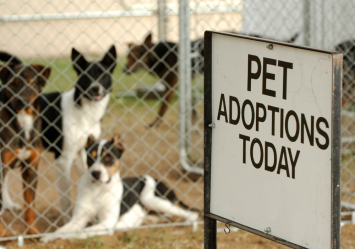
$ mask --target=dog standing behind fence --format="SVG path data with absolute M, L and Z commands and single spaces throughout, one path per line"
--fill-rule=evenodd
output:
M 100 122 L 104 115 L 110 98 L 110 93 L 112 89 L 112 73 L 116 65 L 116 51 L 113 44 L 101 61 L 88 62 L 78 51 L 73 48 L 71 56 L 74 68 L 78 76 L 75 88 L 62 94 L 58 92 L 45 94 L 41 103 L 42 113 L 42 134 L 43 145 L 50 151 L 54 152 L 56 160 L 55 163 L 58 175 L 58 181 L 60 204 L 65 224 L 70 218 L 70 177 L 71 167 L 75 159 L 79 172 L 83 173 L 86 167 L 86 159 L 84 147 L 90 134 L 97 138 L 101 135 L 101 126 Z
M 139 45 L 136 45 L 131 43 L 128 45 L 129 49 L 127 56 L 127 63 L 124 68 L 124 72 L 127 74 L 133 73 L 140 69 L 145 69 L 153 75 L 161 79 L 165 87 L 165 91 L 163 97 L 160 109 L 156 118 L 153 122 L 149 124 L 149 127 L 157 126 L 161 123 L 162 119 L 166 112 L 172 99 L 178 80 L 178 44 L 170 42 L 160 42 L 155 45 L 152 41 L 152 34 L 148 34 L 143 43 Z M 190 43 L 193 51 L 196 55 L 192 61 L 192 68 L 196 68 L 192 72 L 198 71 L 203 72 L 203 39 L 199 39 Z
M 14 207 L 8 193 L 7 187 L 4 183 L 7 171 L 17 167 L 21 167 L 24 191 L 24 199 L 26 203 L 25 212 L 25 220 L 28 226 L 27 234 L 37 234 L 38 231 L 35 222 L 34 202 L 37 183 L 37 169 L 40 156 L 43 149 L 40 134 L 41 129 L 40 108 L 40 92 L 45 85 L 51 71 L 50 68 L 38 65 L 23 65 L 20 60 L 6 53 L 0 52 L 0 60 L 7 62 L 0 67 L 0 77 L 2 84 L 0 91 L 0 115 L 1 119 L 0 128 L 0 141 L 1 159 L 2 163 L 1 168 L 1 175 L 2 177 L 0 185 L 4 188 L 0 190 L 0 208 L 2 215 L 1 219 L 0 236 L 6 236 L 4 220 L 3 215 L 5 203 L 9 209 Z
M 161 212 L 166 215 L 172 215 L 184 218 L 192 222 L 197 220 L 199 210 L 189 208 L 186 204 L 176 198 L 175 193 L 164 184 L 147 175 L 136 177 L 121 179 L 119 172 L 120 160 L 124 149 L 117 134 L 111 141 L 104 140 L 95 141 L 90 136 L 86 144 L 87 164 L 87 170 L 81 177 L 78 189 L 78 193 L 72 218 L 69 222 L 52 234 L 43 237 L 42 241 L 46 242 L 60 238 L 65 239 L 75 238 L 84 239 L 90 237 L 108 234 L 111 229 L 130 229 L 140 226 L 146 219 L 147 213 L 143 208 L 143 206 L 152 211 Z M 93 222 L 96 216 L 99 218 L 99 222 L 89 227 L 85 227 L 89 222 Z M 178 207 L 174 202 L 179 203 L 183 208 Z

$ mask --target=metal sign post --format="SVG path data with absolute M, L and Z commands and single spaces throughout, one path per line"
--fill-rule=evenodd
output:
M 293 248 L 340 248 L 340 161 L 341 107 L 342 53 L 315 49 L 275 41 L 239 35 L 206 31 L 205 36 L 205 160 L 205 248 L 216 248 L 216 220 L 229 224 Z

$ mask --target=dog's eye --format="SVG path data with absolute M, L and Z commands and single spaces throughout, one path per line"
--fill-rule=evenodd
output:
M 15 82 L 11 82 L 8 86 L 13 89 L 17 87 L 17 84 Z
M 109 155 L 106 155 L 103 159 L 105 163 L 111 163 L 113 161 L 113 157 Z
M 89 154 L 87 157 L 87 163 L 90 168 L 94 163 L 95 161 L 95 158 L 91 155 Z
M 9 82 L 9 86 L 12 88 L 17 87 L 19 85 L 19 81 L 16 77 L 15 79 Z

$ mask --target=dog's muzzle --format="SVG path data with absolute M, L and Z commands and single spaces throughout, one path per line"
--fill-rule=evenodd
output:
M 100 171 L 92 171 L 91 174 L 93 178 L 97 181 L 100 179 L 101 173 Z
M 90 88 L 89 93 L 91 95 L 92 99 L 96 100 L 97 101 L 102 99 L 104 95 L 105 95 L 103 90 L 102 89 L 101 91 L 99 86 L 94 86 Z
M 91 174 L 93 178 L 93 182 L 100 182 L 101 171 L 92 171 Z M 111 179 L 111 177 L 104 183 L 106 184 L 110 183 Z
M 25 99 L 19 98 L 14 98 L 11 103 L 12 107 L 16 110 L 26 110 L 30 108 L 31 108 L 32 105 L 31 105 L 30 101 L 26 101 Z

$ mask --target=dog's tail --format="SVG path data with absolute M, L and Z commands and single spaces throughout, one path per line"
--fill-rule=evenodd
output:
M 21 60 L 13 55 L 9 54 L 5 52 L 0 51 L 0 61 L 12 63 L 16 64 L 20 64 L 22 63 Z
M 160 182 L 155 179 L 156 183 L 157 182 L 155 194 L 156 195 L 160 197 L 164 197 L 173 203 L 177 203 L 183 208 L 194 212 L 203 213 L 203 211 L 198 209 L 192 208 L 184 203 L 184 202 L 178 199 L 175 194 L 173 190 L 167 187 L 164 183 Z
M 185 204 L 185 203 L 178 199 L 176 199 L 180 206 L 187 210 L 193 211 L 194 212 L 203 213 L 203 210 L 192 208 Z

